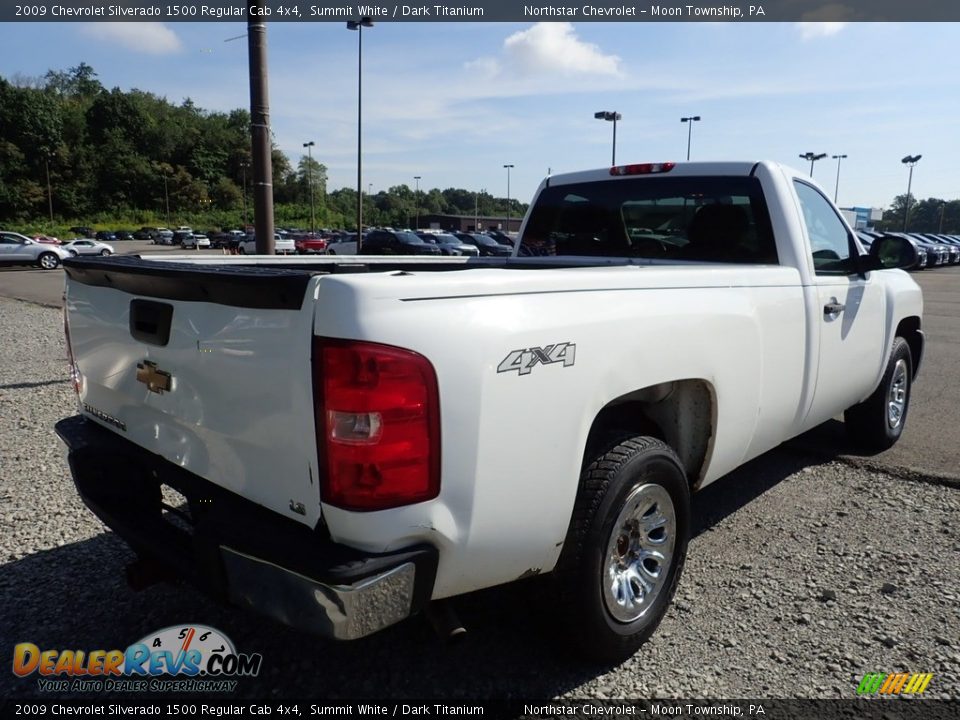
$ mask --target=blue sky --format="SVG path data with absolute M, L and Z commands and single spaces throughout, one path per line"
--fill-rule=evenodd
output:
M 899 159 L 908 154 L 924 155 L 914 171 L 913 194 L 918 197 L 960 198 L 960 96 L 957 73 L 960 24 L 815 23 L 560 23 L 522 24 L 464 23 L 382 23 L 364 31 L 364 185 L 379 190 L 422 176 L 421 188 L 461 187 L 506 195 L 506 163 L 512 163 L 510 196 L 528 201 L 549 167 L 555 173 L 608 165 L 611 151 L 611 124 L 593 119 L 594 110 L 618 110 L 623 116 L 617 127 L 617 162 L 684 160 L 688 134 L 680 116 L 701 115 L 693 130 L 693 160 L 771 159 L 809 168 L 797 155 L 808 151 L 848 155 L 841 168 L 839 204 L 884 207 L 906 190 L 907 170 Z M 188 97 L 205 110 L 224 110 L 249 106 L 246 40 L 224 41 L 246 32 L 245 23 L 25 23 L 0 25 L 0 75 L 31 77 L 88 62 L 106 87 L 139 88 L 179 102 Z M 328 167 L 329 187 L 356 186 L 357 35 L 340 23 L 268 23 L 271 118 L 275 140 L 295 165 L 307 140 L 314 140 L 313 156 Z M 813 176 L 833 195 L 837 161 L 818 161 Z

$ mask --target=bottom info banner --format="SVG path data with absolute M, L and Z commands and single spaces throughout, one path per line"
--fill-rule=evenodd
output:
M 766 720 L 839 720 L 847 718 L 854 720 L 954 720 L 960 717 L 960 701 L 902 698 L 843 700 L 633 700 L 475 700 L 453 701 L 420 700 L 396 701 L 362 701 L 292 700 L 284 701 L 194 700 L 70 699 L 0 700 L 0 717 L 91 716 L 124 716 L 301 717 L 347 716 L 394 717 L 432 717 L 465 716 L 504 719 L 637 717 L 642 718 L 759 718 Z

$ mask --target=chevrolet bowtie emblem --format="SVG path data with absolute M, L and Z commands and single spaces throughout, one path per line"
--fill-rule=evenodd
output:
M 159 394 L 172 389 L 172 377 L 170 373 L 159 370 L 156 363 L 145 360 L 137 364 L 137 370 L 136 377 L 137 381 L 146 384 L 150 391 Z

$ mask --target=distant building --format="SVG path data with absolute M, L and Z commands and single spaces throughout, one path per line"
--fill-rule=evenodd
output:
M 420 229 L 431 229 L 462 232 L 469 232 L 491 230 L 499 230 L 507 232 L 518 232 L 523 218 L 522 216 L 513 217 L 509 218 L 509 228 L 506 216 L 478 216 L 472 215 L 420 214 Z
M 867 230 L 872 229 L 874 223 L 883 219 L 883 208 L 873 208 L 853 207 L 851 208 L 840 208 L 843 215 L 852 226 L 854 230 Z

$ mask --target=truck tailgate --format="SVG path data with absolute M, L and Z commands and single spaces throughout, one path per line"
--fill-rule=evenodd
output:
M 79 377 L 82 413 L 138 445 L 215 484 L 292 519 L 314 527 L 320 516 L 320 509 L 310 361 L 314 303 L 318 278 L 305 271 L 233 266 L 228 269 L 183 263 L 147 263 L 129 258 L 77 259 L 65 263 L 68 277 L 65 301 L 70 342 Z

